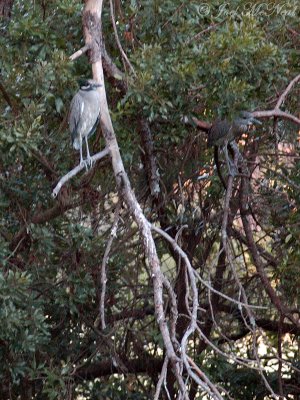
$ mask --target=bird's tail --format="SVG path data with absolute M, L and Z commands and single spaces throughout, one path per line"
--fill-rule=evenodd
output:
M 75 150 L 79 150 L 80 148 L 80 143 L 78 139 L 79 138 L 75 138 L 73 141 L 73 147 Z

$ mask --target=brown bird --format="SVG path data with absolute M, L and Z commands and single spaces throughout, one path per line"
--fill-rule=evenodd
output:
M 231 122 L 226 119 L 217 121 L 213 123 L 208 133 L 208 147 L 214 146 L 219 147 L 223 147 L 228 168 L 229 174 L 235 176 L 235 167 L 232 161 L 229 157 L 228 152 L 228 144 L 234 142 L 236 138 L 240 137 L 244 133 L 248 131 L 249 127 L 255 124 L 261 124 L 261 122 L 254 118 L 250 112 L 242 111 L 240 116 L 235 119 Z M 236 144 L 235 143 L 235 147 L 238 151 Z

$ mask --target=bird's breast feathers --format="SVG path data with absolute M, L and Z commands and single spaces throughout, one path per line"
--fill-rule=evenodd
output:
M 87 91 L 85 92 L 81 90 L 73 97 L 70 107 L 69 120 L 69 125 L 72 139 L 73 147 L 78 150 L 80 147 L 80 142 L 83 138 L 91 135 L 95 130 L 100 111 L 100 97 L 99 93 L 95 90 Z

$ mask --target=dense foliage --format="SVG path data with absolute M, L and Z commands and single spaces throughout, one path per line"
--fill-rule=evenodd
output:
M 108 277 L 105 307 L 108 328 L 102 331 L 99 322 L 100 268 L 110 234 L 117 196 L 109 159 L 96 163 L 96 167 L 66 184 L 57 200 L 51 197 L 51 191 L 60 177 L 76 165 L 80 156 L 71 148 L 67 122 L 67 112 L 79 78 L 92 76 L 85 55 L 73 62 L 67 58 L 83 45 L 81 16 L 83 5 L 79 0 L 26 1 L 14 0 L 11 16 L 0 19 L 0 141 L 1 149 L 0 172 L 0 357 L 0 399 L 53 399 L 70 398 L 145 399 L 152 398 L 163 361 L 163 342 L 154 316 L 152 280 L 135 225 L 124 208 L 108 262 Z M 115 15 L 119 37 L 136 75 L 122 61 L 111 25 L 109 3 L 105 2 L 103 25 L 105 47 L 112 60 L 123 73 L 127 91 L 121 91 L 117 81 L 107 76 L 106 87 L 111 114 L 122 155 L 133 187 L 147 218 L 175 236 L 201 277 L 226 295 L 238 299 L 241 292 L 236 276 L 246 293 L 249 303 L 261 307 L 253 310 L 258 330 L 255 338 L 239 306 L 223 298 L 213 299 L 212 292 L 199 282 L 200 303 L 199 324 L 210 343 L 199 337 L 189 343 L 191 353 L 211 380 L 226 389 L 225 399 L 268 399 L 269 392 L 259 371 L 237 363 L 234 357 L 255 360 L 257 348 L 261 359 L 261 366 L 266 368 L 265 378 L 274 391 L 296 399 L 300 392 L 299 361 L 299 326 L 281 315 L 272 302 L 262 283 L 242 228 L 238 202 L 239 179 L 235 179 L 234 194 L 230 207 L 231 222 L 228 228 L 233 262 L 225 260 L 220 249 L 220 229 L 224 206 L 224 190 L 215 169 L 212 150 L 206 148 L 206 134 L 194 126 L 193 117 L 208 123 L 219 117 L 232 116 L 241 110 L 266 110 L 274 107 L 279 96 L 299 71 L 300 32 L 299 27 L 300 8 L 297 1 L 259 3 L 237 0 L 227 3 L 217 0 L 206 3 L 195 1 L 130 1 L 114 0 Z M 251 172 L 251 225 L 269 281 L 282 302 L 299 322 L 300 202 L 299 126 L 287 120 L 263 119 L 263 126 L 242 139 L 240 146 Z M 182 282 L 181 261 L 160 237 L 156 242 L 163 270 L 175 288 L 179 306 L 178 337 L 186 330 L 185 288 Z M 150 194 L 147 152 L 144 148 L 142 127 L 146 124 L 150 130 L 160 179 L 160 193 L 157 199 Z M 299 83 L 288 95 L 282 108 L 299 117 Z M 92 140 L 93 153 L 100 150 L 104 144 L 100 128 Z M 191 383 L 190 398 L 203 398 Z M 276 355 L 279 348 L 284 361 L 282 368 Z M 172 381 L 167 383 L 172 398 Z M 211 315 L 211 300 L 214 304 L 213 319 Z

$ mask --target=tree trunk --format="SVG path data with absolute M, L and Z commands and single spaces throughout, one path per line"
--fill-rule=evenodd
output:
M 11 13 L 13 5 L 13 0 L 0 0 L 0 17 L 6 18 L 9 19 L 11 18 Z

